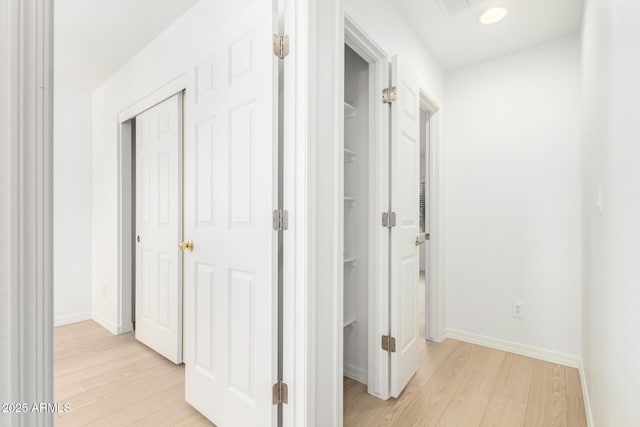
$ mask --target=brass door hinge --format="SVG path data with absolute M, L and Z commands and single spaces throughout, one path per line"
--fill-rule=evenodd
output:
M 383 351 L 384 350 L 390 352 L 396 352 L 396 341 L 394 337 L 386 336 L 388 335 L 383 335 L 381 341 Z
M 288 404 L 288 388 L 287 384 L 282 381 L 278 381 L 277 383 L 273 385 L 272 391 L 273 401 L 272 399 L 273 405 L 284 404 Z

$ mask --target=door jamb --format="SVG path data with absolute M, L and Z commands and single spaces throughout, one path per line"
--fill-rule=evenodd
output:
M 311 350 L 313 299 L 310 287 L 300 286 L 311 281 L 311 233 L 309 225 L 312 221 L 307 216 L 310 212 L 311 197 L 307 187 L 311 180 L 311 148 L 309 143 L 311 122 L 309 99 L 309 73 L 313 68 L 309 66 L 310 54 L 306 47 L 311 36 L 308 31 L 311 8 L 307 1 L 281 0 L 283 34 L 290 35 L 291 51 L 284 61 L 282 130 L 283 136 L 282 170 L 283 177 L 282 190 L 283 208 L 289 211 L 289 230 L 283 234 L 282 282 L 282 321 L 283 346 L 282 351 L 283 379 L 289 388 L 289 403 L 282 406 L 282 425 L 287 426 L 313 425 L 310 401 L 313 397 L 312 385 L 314 381 L 313 371 L 315 352 Z
M 3 311 L 2 344 L 0 348 L 0 396 L 7 402 L 24 402 L 28 404 L 53 401 L 53 228 L 52 224 L 53 178 L 53 54 L 53 2 L 49 0 L 8 0 L 0 5 L 0 20 L 3 36 L 0 45 L 0 124 L 2 128 L 2 164 L 7 158 L 7 167 L 0 177 L 0 208 L 3 212 L 0 227 L 8 229 L 7 238 L 0 248 L 0 289 L 3 299 Z M 48 426 L 53 425 L 53 414 L 44 410 L 28 413 L 3 414 L 10 424 Z
M 344 61 L 341 49 L 344 44 L 343 0 L 303 0 L 298 3 L 306 3 L 309 12 L 300 30 L 306 34 L 306 44 L 300 47 L 309 57 L 295 73 L 307 78 L 302 106 L 308 129 L 300 144 L 307 149 L 306 181 L 301 181 L 300 190 L 308 193 L 303 196 L 307 204 L 297 206 L 296 215 L 306 219 L 307 246 L 298 250 L 306 256 L 308 271 L 307 279 L 301 286 L 308 296 L 308 327 L 305 342 L 296 342 L 296 348 L 304 353 L 299 358 L 305 357 L 308 364 L 308 373 L 306 408 L 308 425 L 342 425 L 343 380 L 339 371 L 338 338 L 335 332 L 338 322 L 338 282 L 341 276 L 339 267 L 342 263 L 338 227 L 339 209 L 343 209 L 343 201 L 338 199 L 338 162 L 341 158 L 339 151 L 343 137 L 343 106 L 340 101 L 343 96 Z

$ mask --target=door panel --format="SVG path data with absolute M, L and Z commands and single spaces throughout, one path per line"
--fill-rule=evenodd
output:
M 419 232 L 419 167 L 420 157 L 419 134 L 419 86 L 406 68 L 405 69 L 395 56 L 392 61 L 392 84 L 397 90 L 397 100 L 391 104 L 391 119 L 391 201 L 392 211 L 396 212 L 396 225 L 391 232 L 391 275 L 390 292 L 391 304 L 390 323 L 391 335 L 396 338 L 396 352 L 391 352 L 391 396 L 398 397 L 418 368 L 419 352 L 418 303 L 419 251 L 414 241 Z
M 273 12 L 270 1 L 256 1 L 226 23 L 214 37 L 203 43 L 189 75 L 193 86 L 185 92 L 185 239 L 194 241 L 194 250 L 184 252 L 185 270 L 185 345 L 186 400 L 218 426 L 269 426 L 277 423 L 277 409 L 272 404 L 272 386 L 276 381 L 277 353 L 277 234 L 272 230 L 271 213 L 277 205 L 277 58 L 272 54 Z
M 136 117 L 136 234 L 141 237 L 136 247 L 136 338 L 175 363 L 182 363 L 182 258 L 177 246 L 182 234 L 182 95 L 175 95 Z

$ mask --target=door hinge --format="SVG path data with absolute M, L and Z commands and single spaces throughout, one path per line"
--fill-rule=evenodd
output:
M 396 352 L 396 340 L 394 337 L 386 336 L 388 335 L 383 335 L 381 339 L 382 349 L 389 352 Z
M 289 51 L 289 35 L 283 35 L 273 34 L 273 52 L 278 58 L 283 59 L 288 55 Z
M 387 212 L 383 212 L 382 215 L 382 226 L 384 227 L 391 228 L 396 226 L 396 213 L 391 211 Z
M 272 219 L 273 227 L 274 231 L 284 231 L 288 229 L 288 210 L 278 209 L 273 211 L 273 215 Z
M 397 100 L 397 92 L 396 87 L 392 86 L 387 88 L 383 89 L 382 94 L 382 102 L 385 103 L 389 103 L 389 104 Z
M 278 381 L 277 383 L 273 385 L 272 390 L 272 399 L 273 405 L 288 404 L 288 388 L 287 384 L 282 381 Z

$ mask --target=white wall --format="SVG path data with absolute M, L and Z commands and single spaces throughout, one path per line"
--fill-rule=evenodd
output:
M 640 399 L 640 311 L 636 308 L 640 297 L 640 169 L 640 144 L 638 140 L 638 114 L 640 110 L 640 57 L 638 53 L 640 6 L 637 2 L 624 0 L 588 0 L 585 12 L 583 31 L 583 226 L 583 340 L 582 351 L 585 374 L 594 426 L 636 426 L 640 417 L 637 410 Z M 602 213 L 597 210 L 600 188 Z
M 54 85 L 54 272 L 54 321 L 56 326 L 90 318 L 91 308 L 91 273 L 92 231 L 91 220 L 92 178 L 91 135 L 92 109 L 90 89 L 76 86 L 72 79 L 56 74 Z
M 453 71 L 446 78 L 445 155 L 445 232 L 446 322 L 447 328 L 568 354 L 577 357 L 580 351 L 580 230 L 580 82 L 579 37 L 571 36 Z M 512 318 L 512 300 L 525 301 L 525 319 Z
M 91 314 L 92 214 L 92 154 L 91 145 L 92 114 L 91 87 L 82 84 L 86 60 L 60 41 L 59 34 L 65 30 L 61 24 L 67 17 L 57 7 L 54 14 L 54 116 L 53 120 L 54 136 L 53 218 L 54 236 L 53 260 L 54 268 L 54 325 L 59 325 L 89 319 Z
M 229 2 L 218 0 L 202 0 L 179 18 L 99 87 L 93 92 L 93 270 L 92 274 L 93 292 L 93 319 L 115 333 L 128 325 L 118 325 L 118 140 L 119 129 L 118 114 L 138 101 L 173 80 L 188 72 L 198 53 L 215 33 L 217 24 L 225 22 L 226 18 L 246 5 L 248 0 Z

